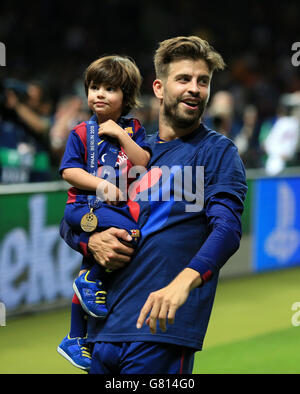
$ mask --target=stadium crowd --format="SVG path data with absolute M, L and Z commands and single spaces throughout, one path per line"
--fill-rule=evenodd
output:
M 7 47 L 7 66 L 0 68 L 0 163 L 2 184 L 54 180 L 58 179 L 57 170 L 69 132 L 77 123 L 90 118 L 82 82 L 82 73 L 88 63 L 104 53 L 119 53 L 128 55 L 134 58 L 143 75 L 142 102 L 143 106 L 134 113 L 150 135 L 157 130 L 157 118 L 158 104 L 152 93 L 152 83 L 154 76 L 151 56 L 158 42 L 172 35 L 198 35 L 205 38 L 224 54 L 227 66 L 226 70 L 214 76 L 210 102 L 203 121 L 209 126 L 226 135 L 236 143 L 246 168 L 264 168 L 268 175 L 277 175 L 287 166 L 300 166 L 300 160 L 300 68 L 292 65 L 292 44 L 299 39 L 299 25 L 297 17 L 297 1 L 283 3 L 275 1 L 271 13 L 267 2 L 253 3 L 245 13 L 245 4 L 235 5 L 234 16 L 229 6 L 217 8 L 214 4 L 203 5 L 190 0 L 156 1 L 140 3 L 135 0 L 113 0 L 94 3 L 92 8 L 81 2 L 72 7 L 69 1 L 62 2 L 46 0 L 36 2 L 30 7 L 25 3 L 13 1 L 0 4 L 0 39 Z

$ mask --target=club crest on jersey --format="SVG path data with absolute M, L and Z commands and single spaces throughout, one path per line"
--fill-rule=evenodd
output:
M 140 230 L 136 229 L 132 229 L 131 231 L 130 229 L 131 235 L 133 238 L 139 238 L 140 236 Z
M 130 137 L 132 138 L 134 133 L 133 134 L 133 130 L 132 127 L 128 127 L 126 128 L 125 129 L 125 130 Z

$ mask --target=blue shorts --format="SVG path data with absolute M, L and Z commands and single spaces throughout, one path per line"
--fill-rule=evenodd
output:
M 117 342 L 113 343 L 99 342 L 95 342 L 93 350 L 90 374 L 192 374 L 195 349 L 170 344 L 151 342 Z
M 127 230 L 133 237 L 131 243 L 133 247 L 136 247 L 139 239 L 134 237 L 131 230 L 139 230 L 139 224 L 134 220 L 126 203 L 121 203 L 117 206 L 110 205 L 100 202 L 97 208 L 92 211 L 97 216 L 98 222 L 98 226 L 95 231 L 102 231 L 108 229 L 106 228 L 114 227 Z M 76 202 L 72 203 L 66 204 L 64 215 L 65 220 L 74 231 L 82 231 L 80 224 L 82 217 L 86 214 L 90 212 L 90 209 L 87 202 Z M 95 262 L 92 258 L 83 258 L 81 270 L 90 270 Z
M 109 205 L 109 204 L 100 202 L 98 207 L 93 210 L 93 213 L 97 216 L 98 224 L 97 231 L 101 231 L 110 227 L 115 227 L 127 230 L 130 234 L 130 230 L 139 228 L 137 223 L 131 215 L 128 205 L 125 203 L 121 203 L 117 206 Z M 66 204 L 64 218 L 74 231 L 82 231 L 80 224 L 82 217 L 86 214 L 90 212 L 89 208 L 88 203 L 74 202 L 75 203 Z

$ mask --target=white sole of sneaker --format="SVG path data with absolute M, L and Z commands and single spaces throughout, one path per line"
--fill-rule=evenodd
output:
M 58 345 L 57 350 L 57 352 L 67 360 L 74 366 L 80 369 L 85 371 L 89 371 L 89 368 L 84 367 L 77 364 L 69 357 L 67 353 L 65 353 L 63 349 L 61 349 Z

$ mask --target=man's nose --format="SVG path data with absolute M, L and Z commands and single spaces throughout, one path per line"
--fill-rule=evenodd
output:
M 197 81 L 198 80 L 191 80 L 189 86 L 189 92 L 193 94 L 194 95 L 199 95 L 200 91 L 200 87 Z

